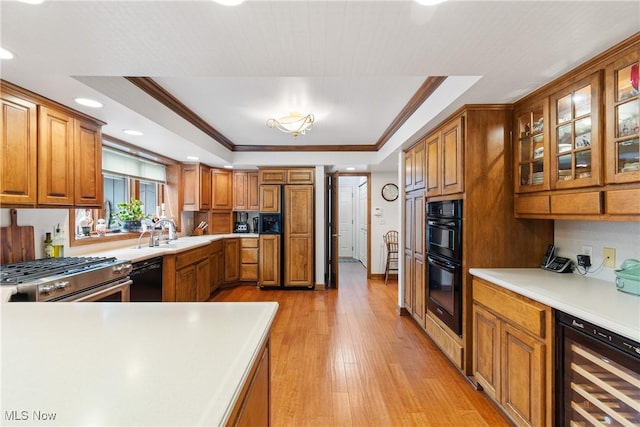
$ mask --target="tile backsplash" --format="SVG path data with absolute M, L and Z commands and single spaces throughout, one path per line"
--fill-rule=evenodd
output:
M 595 273 L 588 273 L 588 276 L 610 281 L 615 281 L 614 269 L 605 267 L 598 269 L 603 261 L 603 247 L 616 249 L 615 262 L 615 267 L 619 268 L 623 261 L 630 258 L 640 260 L 640 222 L 617 222 L 583 221 L 555 220 L 555 243 L 558 255 L 569 258 L 575 261 L 577 254 L 581 254 L 583 246 L 592 246 L 591 269 Z

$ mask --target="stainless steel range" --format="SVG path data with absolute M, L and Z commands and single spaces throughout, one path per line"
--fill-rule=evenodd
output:
M 67 257 L 65 258 L 52 258 L 0 265 L 0 285 L 12 285 L 17 286 L 17 295 L 12 296 L 12 301 L 129 301 L 129 287 L 132 283 L 129 276 L 132 270 L 131 261 L 121 260 L 111 257 Z

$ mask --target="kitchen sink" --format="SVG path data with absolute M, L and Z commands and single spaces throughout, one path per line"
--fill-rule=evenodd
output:
M 147 244 L 141 244 L 140 247 L 136 246 L 133 247 L 133 249 L 174 249 L 179 247 L 181 246 L 176 243 L 161 243 L 157 246 L 150 246 Z

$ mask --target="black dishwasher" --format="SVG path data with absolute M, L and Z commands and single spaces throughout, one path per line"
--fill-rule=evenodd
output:
M 129 276 L 133 282 L 130 287 L 130 302 L 162 302 L 162 257 L 153 258 L 133 263 L 132 271 Z

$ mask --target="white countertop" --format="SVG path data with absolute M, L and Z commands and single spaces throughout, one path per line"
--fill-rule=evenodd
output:
M 148 238 L 143 238 L 139 249 L 136 245 L 129 244 L 125 247 L 106 250 L 100 250 L 99 246 L 95 246 L 91 252 L 91 256 L 103 256 L 129 260 L 135 262 L 158 256 L 170 255 L 209 244 L 214 241 L 229 238 L 256 238 L 260 235 L 251 233 L 235 233 L 231 234 L 225 234 L 181 237 L 167 244 L 163 242 L 159 246 L 153 247 L 148 247 Z
M 633 295 L 618 291 L 615 283 L 587 277 L 576 274 L 561 274 L 543 270 L 538 268 L 528 269 L 488 269 L 472 268 L 468 271 L 473 275 L 540 302 L 546 305 L 600 326 L 631 339 L 640 341 L 640 296 Z
M 224 425 L 262 345 L 268 337 L 278 306 L 275 302 L 250 303 L 66 303 L 44 304 L 17 303 L 0 305 L 2 328 L 1 344 L 2 390 L 0 414 L 2 425 L 118 426 L 131 425 L 146 425 L 215 426 Z M 55 419 L 44 422 L 35 418 L 39 413 L 55 414 Z

